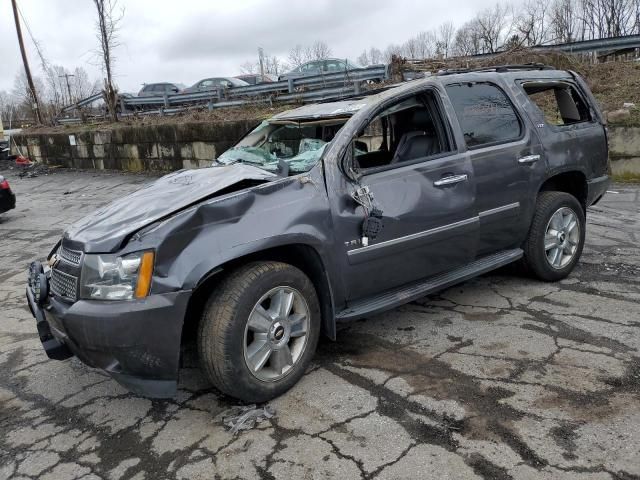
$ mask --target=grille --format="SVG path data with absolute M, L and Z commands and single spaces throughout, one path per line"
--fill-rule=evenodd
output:
M 80 263 L 82 252 L 68 249 L 64 247 L 60 247 L 59 251 L 60 257 L 68 263 L 76 266 L 80 265 Z
M 77 294 L 77 277 L 58 271 L 60 270 L 51 269 L 50 287 L 53 294 L 59 296 L 75 301 Z

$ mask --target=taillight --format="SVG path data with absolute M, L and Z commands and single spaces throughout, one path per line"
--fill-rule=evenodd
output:
M 9 190 L 10 188 L 9 184 L 7 180 L 2 180 L 4 181 L 0 182 L 0 190 Z

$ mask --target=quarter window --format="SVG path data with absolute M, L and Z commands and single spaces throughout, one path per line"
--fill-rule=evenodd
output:
M 446 87 L 468 147 L 473 148 L 491 144 L 502 143 L 517 140 L 521 135 L 522 128 L 519 118 L 507 96 L 496 86 L 486 83 L 467 83 L 463 84 L 454 84 Z
M 530 99 L 542 114 L 547 124 L 558 126 L 562 126 L 591 121 L 591 117 L 587 106 L 575 88 L 570 84 L 558 82 L 535 82 L 523 84 L 523 88 L 528 95 Z

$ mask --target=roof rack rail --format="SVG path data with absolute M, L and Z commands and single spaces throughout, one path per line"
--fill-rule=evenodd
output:
M 448 69 L 439 71 L 434 75 L 441 76 L 464 73 L 479 72 L 491 72 L 504 73 L 509 71 L 530 70 L 555 70 L 554 66 L 538 63 L 528 63 L 526 64 L 513 64 L 490 66 L 485 67 L 467 68 Z
M 358 93 L 354 93 L 346 95 L 328 98 L 315 102 L 319 104 L 324 103 L 328 103 L 345 100 L 362 98 L 381 93 L 390 89 L 395 88 L 402 84 L 395 83 L 395 84 L 386 85 L 382 87 L 377 88 L 368 90 L 363 90 Z

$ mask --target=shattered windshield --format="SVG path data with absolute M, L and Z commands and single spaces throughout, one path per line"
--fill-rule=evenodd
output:
M 302 173 L 309 170 L 318 162 L 327 146 L 346 122 L 346 118 L 303 121 L 281 120 L 264 121 L 246 136 L 234 147 L 226 151 L 216 159 L 215 164 L 229 165 L 235 163 L 244 163 L 254 165 L 269 171 L 278 172 L 282 167 L 282 162 L 286 163 L 290 174 Z

